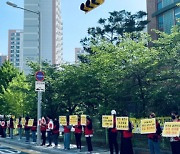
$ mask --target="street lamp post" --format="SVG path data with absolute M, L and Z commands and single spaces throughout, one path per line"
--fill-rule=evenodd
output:
M 6 1 L 6 4 L 15 8 L 21 9 L 25 11 L 33 13 L 38 15 L 39 27 L 38 25 L 39 31 L 39 41 L 38 39 L 39 46 L 38 51 L 39 49 L 39 62 L 40 72 L 42 68 L 41 63 L 41 20 L 40 11 L 35 11 L 27 9 L 20 7 L 13 3 L 8 1 L 7 3 Z M 40 145 L 41 137 L 40 130 L 39 119 L 41 119 L 41 106 L 42 96 L 42 92 L 40 91 L 38 91 L 38 97 L 37 112 L 37 145 Z

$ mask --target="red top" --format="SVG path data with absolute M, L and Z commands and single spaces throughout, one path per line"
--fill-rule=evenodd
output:
M 82 133 L 82 127 L 80 121 L 78 121 L 78 125 L 75 126 L 75 133 Z
M 85 125 L 85 130 L 84 131 L 85 135 L 93 135 L 93 131 L 91 122 L 89 121 L 88 120 L 86 127 Z
M 53 132 L 55 134 L 59 134 L 59 128 L 58 130 L 56 125 L 54 125 Z
M 131 138 L 133 136 L 132 132 L 128 131 L 129 130 L 124 130 L 123 133 L 123 137 L 126 138 Z
M 69 125 L 65 126 L 64 127 L 64 133 L 70 133 L 70 130 L 72 130 L 68 127 Z
M 111 130 L 112 133 L 117 133 L 118 132 L 116 128 L 116 118 L 114 117 L 113 129 L 112 127 Z
M 156 119 L 156 133 L 152 133 L 147 135 L 148 138 L 150 139 L 154 139 L 154 137 L 160 138 L 161 131 L 160 133 L 159 130 L 160 128 L 161 130 L 160 125 Z
M 41 124 L 41 128 L 40 126 L 41 132 L 46 131 L 46 124 Z

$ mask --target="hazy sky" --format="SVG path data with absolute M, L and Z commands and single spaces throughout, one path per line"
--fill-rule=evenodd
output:
M 86 36 L 87 36 L 87 30 L 89 27 L 93 27 L 98 25 L 97 23 L 98 19 L 102 18 L 106 18 L 109 17 L 109 12 L 124 10 L 130 11 L 130 12 L 134 13 L 140 10 L 146 11 L 146 0 L 105 0 L 104 4 L 100 6 L 86 14 L 82 11 L 79 8 L 81 3 L 86 1 L 80 0 L 60 0 L 61 2 L 61 12 L 63 24 L 63 56 L 65 61 L 73 62 L 74 60 L 74 48 L 77 47 L 81 47 L 80 40 Z M 11 29 L 23 29 L 23 11 L 6 5 L 6 0 L 0 0 L 0 53 L 2 53 L 7 55 L 8 37 L 8 30 Z M 23 1 L 25 0 L 8 0 L 18 5 L 19 6 L 23 7 Z

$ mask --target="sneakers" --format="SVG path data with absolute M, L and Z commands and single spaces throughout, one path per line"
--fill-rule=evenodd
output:
M 48 147 L 53 146 L 50 144 L 48 145 L 46 146 Z

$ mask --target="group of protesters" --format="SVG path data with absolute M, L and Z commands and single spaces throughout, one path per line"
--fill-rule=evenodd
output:
M 52 146 L 52 142 L 54 142 L 55 148 L 58 146 L 58 140 L 60 132 L 60 126 L 59 122 L 57 118 L 53 119 L 49 116 L 45 116 L 47 117 L 42 117 L 42 119 L 38 121 L 34 119 L 32 126 L 28 125 L 30 117 L 26 117 L 24 126 L 23 126 L 21 117 L 19 117 L 17 127 L 18 128 L 19 140 L 23 139 L 22 138 L 23 128 L 24 127 L 26 142 L 30 142 L 30 131 L 31 133 L 33 142 L 36 142 L 36 138 L 37 124 L 40 125 L 41 134 L 42 138 L 42 142 L 41 146 L 45 146 L 47 140 L 48 142 L 47 147 Z M 123 130 L 119 131 L 116 127 L 116 111 L 112 109 L 111 114 L 113 117 L 113 128 L 108 128 L 108 134 L 110 154 L 116 153 L 117 154 L 120 152 L 120 154 L 133 154 L 133 146 L 131 140 L 133 136 L 132 129 L 133 131 L 133 125 L 129 119 L 128 125 L 129 129 L 127 130 Z M 72 126 L 69 122 L 69 115 L 66 118 L 66 125 L 63 125 L 64 141 L 64 150 L 70 150 L 70 136 L 72 128 L 74 128 L 74 133 L 77 147 L 78 151 L 81 151 L 81 139 L 83 132 L 86 139 L 87 146 L 89 154 L 92 153 L 93 149 L 91 141 L 93 134 L 93 127 L 91 118 L 88 115 L 86 118 L 86 125 L 81 125 L 81 119 L 78 115 L 78 121 L 77 125 Z M 162 130 L 158 121 L 156 119 L 156 132 L 154 133 L 147 134 L 148 141 L 148 145 L 150 150 L 150 154 L 160 154 L 160 139 Z M 2 137 L 6 137 L 6 128 L 9 132 L 9 136 L 12 140 L 13 136 L 13 131 L 14 127 L 13 118 L 11 115 L 8 124 L 5 116 L 0 119 L 1 123 L 0 128 L 0 134 Z M 179 136 L 175 137 L 171 137 L 170 139 L 172 154 L 180 154 L 180 137 Z M 171 114 L 172 120 L 174 122 L 180 122 L 179 118 L 178 113 L 173 111 Z M 122 133 L 121 134 L 121 145 L 119 150 L 119 148 L 117 140 L 118 132 Z M 156 118 L 155 113 L 151 112 L 148 118 Z M 122 116 L 127 116 L 126 114 Z
M 129 125 L 128 123 L 129 129 L 127 130 L 121 130 L 121 139 L 120 154 L 133 154 L 133 148 L 131 139 L 133 136 L 132 132 L 133 126 L 133 125 L 129 120 Z M 156 132 L 154 133 L 147 134 L 148 141 L 148 145 L 150 150 L 150 154 L 160 154 L 160 141 L 162 130 L 158 121 L 156 119 Z M 108 130 L 109 146 L 110 150 L 110 154 L 114 154 L 113 149 L 115 149 L 115 154 L 118 154 L 119 152 L 117 139 L 118 131 L 116 128 L 116 111 L 112 109 L 111 114 L 113 115 L 114 119 L 114 124 L 113 128 L 109 128 Z M 170 139 L 172 154 L 180 154 L 180 137 L 178 136 L 176 137 L 171 137 Z M 178 114 L 178 112 L 174 111 L 171 113 L 172 122 L 180 122 Z M 151 112 L 149 116 L 149 118 L 154 118 L 156 117 L 155 113 Z M 128 115 L 123 115 L 126 116 Z
M 36 136 L 37 128 L 37 124 L 39 124 L 41 133 L 42 141 L 41 146 L 46 146 L 46 140 L 48 143 L 47 147 L 48 147 L 52 146 L 52 142 L 54 142 L 54 147 L 55 149 L 58 145 L 58 140 L 60 132 L 60 127 L 58 119 L 56 117 L 53 121 L 50 116 L 45 116 L 47 117 L 42 117 L 42 119 L 38 121 L 36 120 L 38 119 L 34 119 L 33 122 L 32 126 L 28 125 L 30 117 L 26 117 L 24 126 L 23 126 L 21 117 L 18 118 L 18 122 L 17 126 L 18 130 L 18 140 L 22 139 L 23 130 L 24 130 L 25 138 L 25 142 L 30 142 L 30 132 L 32 136 L 32 140 L 35 144 L 37 138 Z M 64 141 L 64 150 L 70 150 L 70 139 L 71 129 L 74 128 L 74 133 L 76 141 L 77 148 L 80 153 L 81 149 L 81 137 L 83 132 L 86 139 L 88 151 L 90 154 L 93 150 L 91 139 L 93 135 L 93 130 L 92 121 L 90 117 L 88 115 L 86 118 L 86 125 L 84 126 L 81 125 L 80 116 L 78 118 L 78 124 L 74 126 L 70 125 L 69 122 L 69 116 L 67 116 L 67 125 L 63 125 Z M 6 129 L 8 129 L 9 130 L 10 138 L 13 139 L 13 130 L 15 127 L 13 122 L 13 118 L 12 115 L 10 119 L 7 123 L 5 116 L 1 119 L 1 123 L 0 127 L 2 131 L 1 137 L 6 137 Z

